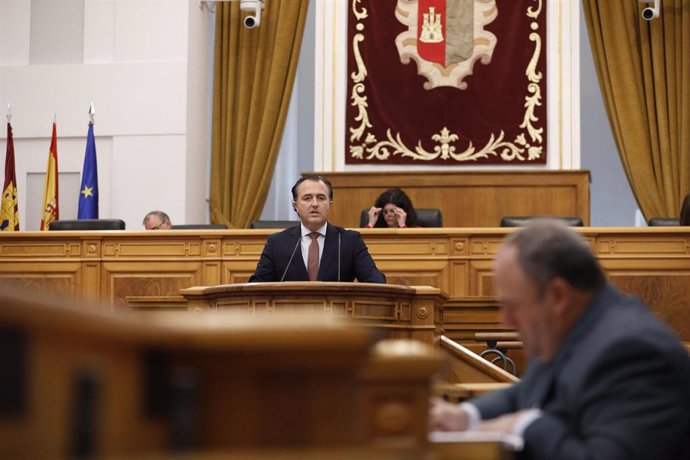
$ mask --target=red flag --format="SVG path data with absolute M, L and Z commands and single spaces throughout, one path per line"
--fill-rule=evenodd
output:
M 48 158 L 42 216 L 40 230 L 48 230 L 50 223 L 59 218 L 58 195 L 58 165 L 57 142 L 56 123 L 53 121 L 51 145 Z
M 11 124 L 7 122 L 7 143 L 5 163 L 5 175 L 0 212 L 0 231 L 19 231 L 19 217 L 17 191 L 17 185 L 15 168 L 14 149 Z

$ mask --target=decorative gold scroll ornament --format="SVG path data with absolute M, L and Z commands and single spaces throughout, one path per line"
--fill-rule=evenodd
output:
M 536 8 L 529 7 L 525 10 L 527 17 L 531 18 L 529 40 L 535 43 L 534 52 L 524 72 L 527 79 L 527 95 L 524 103 L 525 111 L 519 128 L 523 130 L 512 142 L 504 140 L 505 134 L 503 130 L 496 134 L 492 133 L 487 143 L 478 151 L 471 141 L 465 151 L 457 152 L 454 144 L 461 138 L 446 127 L 442 127 L 439 132 L 431 136 L 431 140 L 436 142 L 431 151 L 426 150 L 419 140 L 413 151 L 402 140 L 399 133 L 393 134 L 389 128 L 386 132 L 387 139 L 379 141 L 371 131 L 372 125 L 369 118 L 365 83 L 367 75 L 367 69 L 362 59 L 359 44 L 364 41 L 364 21 L 368 16 L 367 9 L 360 6 L 362 0 L 352 0 L 352 11 L 356 21 L 355 28 L 357 32 L 352 39 L 352 48 L 357 68 L 350 76 L 353 83 L 350 99 L 352 106 L 356 107 L 358 112 L 354 120 L 360 124 L 350 129 L 350 153 L 353 158 L 387 160 L 392 154 L 423 161 L 429 161 L 437 159 L 467 162 L 498 155 L 506 162 L 532 160 L 540 158 L 543 151 L 543 128 L 536 128 L 533 123 L 539 121 L 534 112 L 537 106 L 541 106 L 542 95 L 539 84 L 543 75 L 535 70 L 542 51 L 542 42 L 539 34 L 537 21 L 542 11 L 542 0 L 531 0 L 536 3 Z M 406 7 L 417 0 L 398 0 Z M 486 6 L 487 0 L 474 0 L 481 8 Z M 467 88 L 460 76 L 458 89 Z M 429 90 L 434 85 L 427 82 L 424 87 Z M 483 58 L 481 62 L 488 63 Z

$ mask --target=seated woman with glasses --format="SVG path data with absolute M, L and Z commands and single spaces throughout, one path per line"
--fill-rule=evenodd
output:
M 369 221 L 365 227 L 368 228 L 400 228 L 415 227 L 419 226 L 414 208 L 410 199 L 400 188 L 391 188 L 382 193 L 377 199 L 374 205 L 368 210 Z

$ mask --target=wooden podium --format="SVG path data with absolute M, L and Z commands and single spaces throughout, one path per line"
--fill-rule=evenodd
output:
M 410 338 L 429 344 L 436 344 L 443 333 L 443 305 L 448 299 L 447 295 L 437 288 L 422 286 L 411 287 L 406 286 L 364 283 L 310 282 L 292 282 L 288 283 L 267 283 L 233 284 L 182 289 L 181 293 L 187 300 L 187 308 L 192 311 L 225 310 L 259 314 L 267 314 L 299 312 L 322 312 L 328 316 L 348 319 L 356 323 L 374 328 L 380 332 L 382 338 Z
M 173 453 L 292 450 L 302 454 L 294 458 L 320 458 L 313 452 L 348 449 L 405 453 L 414 457 L 428 451 L 427 426 L 431 377 L 441 366 L 441 355 L 425 344 L 411 340 L 374 340 L 372 330 L 319 314 L 272 314 L 270 318 L 229 312 L 141 317 L 95 311 L 93 307 L 57 297 L 48 299 L 0 286 L 0 389 L 0 458 L 169 458 Z

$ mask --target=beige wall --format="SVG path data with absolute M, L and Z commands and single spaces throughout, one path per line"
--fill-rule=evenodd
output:
M 3 0 L 0 4 L 0 104 L 4 113 L 8 103 L 12 103 L 17 175 L 22 229 L 36 229 L 40 212 L 27 204 L 41 201 L 43 191 L 29 188 L 27 175 L 45 173 L 53 114 L 57 112 L 59 169 L 61 173 L 81 173 L 84 155 L 89 103 L 93 102 L 96 109 L 95 129 L 99 171 L 100 217 L 124 218 L 128 228 L 139 229 L 144 213 L 155 208 L 165 209 L 176 223 L 203 222 L 206 214 L 203 204 L 208 191 L 207 166 L 209 112 L 208 105 L 209 81 L 210 13 L 196 0 L 69 0 L 58 2 L 39 0 Z M 60 191 L 61 207 L 69 214 L 70 205 L 76 213 L 77 191 L 73 186 Z M 0 151 L 4 160 L 6 130 L 0 134 Z M 63 212 L 61 218 L 76 218 Z

